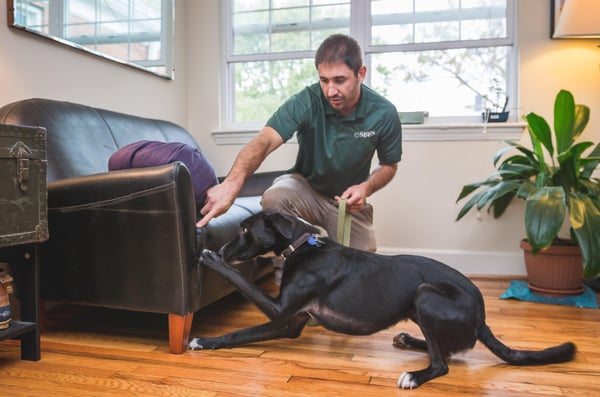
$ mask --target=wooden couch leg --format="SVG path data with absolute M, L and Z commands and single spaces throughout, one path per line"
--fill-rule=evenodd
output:
M 168 314 L 169 324 L 169 342 L 170 352 L 176 354 L 180 354 L 187 350 L 187 344 L 188 344 L 190 335 L 193 318 L 193 313 L 190 313 L 184 316 L 173 314 Z

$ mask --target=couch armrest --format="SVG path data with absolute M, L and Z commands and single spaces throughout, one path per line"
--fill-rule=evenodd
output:
M 188 169 L 180 163 L 173 163 L 162 166 L 128 169 L 101 173 L 59 180 L 48 184 L 48 208 L 61 208 L 66 209 L 72 206 L 91 205 L 95 206 L 112 201 L 126 202 L 140 196 L 149 195 L 156 191 L 177 189 L 179 195 L 183 197 L 190 196 L 193 200 L 193 191 Z
M 201 269 L 196 263 L 196 247 L 195 208 L 192 184 L 188 169 L 179 162 L 163 166 L 133 169 L 103 173 L 51 182 L 48 187 L 48 212 L 50 239 L 41 248 L 41 294 L 43 299 L 72 301 L 132 310 L 184 314 L 192 312 L 200 306 Z

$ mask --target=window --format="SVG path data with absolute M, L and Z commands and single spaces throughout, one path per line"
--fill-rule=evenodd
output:
M 82 49 L 117 60 L 139 66 L 156 74 L 172 77 L 173 0 L 12 0 L 14 4 L 13 25 L 35 33 L 55 38 L 64 43 L 68 43 Z
M 225 104 L 226 126 L 263 123 L 282 102 L 303 87 L 318 81 L 314 64 L 314 52 L 324 38 L 333 33 L 346 33 L 356 38 L 364 52 L 368 70 L 366 83 L 392 101 L 401 112 L 424 111 L 429 113 L 430 121 L 458 122 L 482 120 L 481 115 L 486 109 L 501 110 L 515 91 L 515 51 L 513 46 L 514 0 L 226 0 L 224 10 L 227 31 L 225 35 L 226 71 Z

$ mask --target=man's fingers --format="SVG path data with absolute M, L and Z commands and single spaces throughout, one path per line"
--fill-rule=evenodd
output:
M 198 227 L 202 227 L 206 225 L 213 218 L 219 215 L 218 210 L 213 207 L 213 208 L 209 210 L 206 214 L 203 214 L 204 216 L 197 222 L 196 226 Z M 201 211 L 200 213 L 202 214 L 202 211 L 207 207 L 205 205 Z

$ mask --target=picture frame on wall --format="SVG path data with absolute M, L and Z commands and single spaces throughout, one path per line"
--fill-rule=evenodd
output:
M 559 19 L 565 0 L 550 0 L 551 4 L 551 9 L 550 32 L 550 38 L 554 38 L 553 35 Z

